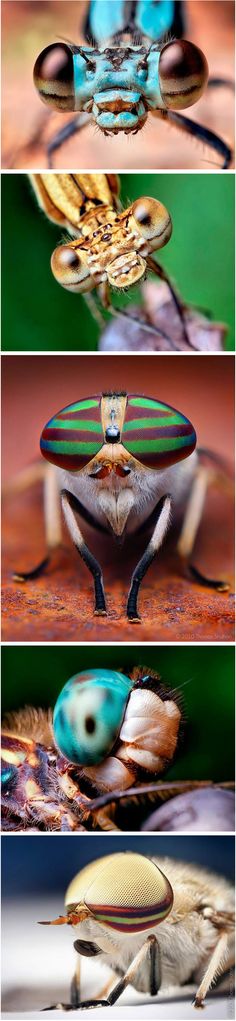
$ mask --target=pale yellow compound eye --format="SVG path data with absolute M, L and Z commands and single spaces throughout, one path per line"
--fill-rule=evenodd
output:
M 55 278 L 62 286 L 71 290 L 82 291 L 89 289 L 91 286 L 91 279 L 87 265 L 77 248 L 72 245 L 62 245 L 54 250 L 51 259 L 51 268 Z
M 152 198 L 144 196 L 133 203 L 132 214 L 139 229 L 141 235 L 146 241 L 155 242 L 154 248 L 161 247 L 171 238 L 172 226 L 170 214 L 162 203 Z

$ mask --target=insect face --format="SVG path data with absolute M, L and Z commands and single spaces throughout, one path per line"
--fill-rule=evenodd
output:
M 115 289 L 126 289 L 141 280 L 146 270 L 146 258 L 149 253 L 164 246 L 171 236 L 172 227 L 170 215 L 161 202 L 147 196 L 134 202 L 124 213 L 117 215 L 116 211 L 108 209 L 104 219 L 104 211 L 97 212 L 97 220 L 102 224 L 94 230 L 94 212 L 88 213 L 81 223 L 83 237 L 54 250 L 51 260 L 51 268 L 56 279 L 63 287 L 76 292 L 84 292 L 106 281 Z
M 163 403 L 147 397 L 111 393 L 77 402 L 64 408 L 47 423 L 42 433 L 40 444 L 42 455 L 49 461 L 69 472 L 77 472 L 86 467 L 93 468 L 93 461 L 106 460 L 117 465 L 130 460 L 140 466 L 160 470 L 169 466 L 189 456 L 195 448 L 196 436 L 193 426 L 183 414 Z M 119 442 L 119 458 L 117 451 Z
M 71 678 L 63 688 L 57 700 L 54 711 L 53 721 L 54 735 L 56 743 L 63 755 L 74 764 L 85 765 L 95 765 L 102 761 L 107 755 L 113 746 L 119 732 L 128 697 L 132 687 L 132 681 L 121 673 L 99 669 L 81 673 Z
M 116 134 L 123 130 L 126 134 L 138 131 L 144 125 L 149 110 L 162 109 L 182 109 L 192 105 L 198 100 L 206 86 L 208 77 L 208 67 L 204 55 L 200 49 L 191 43 L 183 40 L 169 43 L 160 50 L 159 46 L 152 46 L 147 50 L 144 46 L 138 47 L 119 46 L 106 48 L 102 50 L 82 47 L 78 49 L 64 44 L 48 46 L 38 57 L 34 69 L 34 82 L 41 98 L 45 103 L 58 109 L 84 111 L 91 113 L 98 127 L 105 133 Z

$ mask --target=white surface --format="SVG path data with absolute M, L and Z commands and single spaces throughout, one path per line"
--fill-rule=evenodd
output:
M 69 1000 L 69 990 L 76 956 L 73 947 L 73 934 L 68 926 L 56 927 L 39 926 L 36 920 L 55 918 L 62 912 L 63 907 L 59 900 L 44 900 L 35 898 L 27 903 L 16 900 L 3 905 L 2 914 L 3 935 L 2 944 L 2 1018 L 8 1021 L 27 1019 L 43 1021 L 43 1018 L 75 1018 L 107 1020 L 142 1021 L 169 1019 L 167 1021 L 197 1021 L 198 1014 L 192 1004 L 194 988 L 188 987 L 167 999 L 160 995 L 152 1000 L 145 998 L 130 987 L 125 990 L 118 1004 L 110 1008 L 85 1009 L 67 1013 L 59 1011 L 41 1013 L 42 1008 L 52 1003 Z M 99 993 L 110 972 L 95 960 L 83 958 L 82 963 L 82 997 L 86 999 Z M 234 1017 L 234 1003 L 226 996 L 215 995 L 207 999 L 203 1021 L 227 1021 Z

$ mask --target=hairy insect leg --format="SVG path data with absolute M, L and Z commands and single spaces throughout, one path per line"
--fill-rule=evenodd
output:
M 158 518 L 152 536 L 144 553 L 137 565 L 132 576 L 127 605 L 127 613 L 128 619 L 132 622 L 139 622 L 140 618 L 138 612 L 137 605 L 138 595 L 141 583 L 154 557 L 160 548 L 170 521 L 171 507 L 171 499 L 169 494 L 165 495 L 157 504 L 157 510 Z
M 74 1008 L 79 1007 L 80 995 L 80 985 L 81 963 L 81 959 L 79 955 L 77 958 L 75 970 L 71 983 L 70 993 L 71 997 L 71 1003 Z
M 190 346 L 194 351 L 194 344 L 193 346 L 189 337 L 185 322 L 184 315 L 184 307 L 174 288 L 170 279 L 168 275 L 160 264 L 155 261 L 155 259 L 148 255 L 147 260 L 147 264 L 154 274 L 157 276 L 167 284 L 181 323 L 183 338 L 189 348 Z
M 107 612 L 104 591 L 102 571 L 100 565 L 87 546 L 84 540 L 82 533 L 76 520 L 75 513 L 73 507 L 73 497 L 65 488 L 61 493 L 63 512 L 68 529 L 73 542 L 77 550 L 93 577 L 94 582 L 95 604 L 95 615 L 106 615 Z
M 166 340 L 172 349 L 176 350 L 176 345 L 169 336 L 164 331 L 153 324 L 147 322 L 139 317 L 132 314 L 122 308 L 118 308 L 111 303 L 110 298 L 110 290 L 109 285 L 106 280 L 105 282 L 99 285 L 98 290 L 102 305 L 107 311 L 115 317 L 128 319 L 131 322 L 142 328 L 145 332 L 152 333 L 155 333 L 159 338 Z
M 229 88 L 234 94 L 235 90 L 235 85 L 233 79 L 227 79 L 223 77 L 219 77 L 215 76 L 216 77 L 210 77 L 208 80 L 207 87 L 210 88 L 215 88 L 224 87 Z
M 220 591 L 228 591 L 229 585 L 226 581 L 209 578 L 201 573 L 195 566 L 191 564 L 189 559 L 193 550 L 197 533 L 201 522 L 205 501 L 209 484 L 214 478 L 212 470 L 200 465 L 197 471 L 192 487 L 181 532 L 177 546 L 177 551 L 187 572 L 191 574 L 194 578 L 202 584 L 216 589 Z
M 209 129 L 192 120 L 184 115 L 174 111 L 168 111 L 162 112 L 160 116 L 172 124 L 200 140 L 211 148 L 221 156 L 222 160 L 221 169 L 226 169 L 229 167 L 232 157 L 232 148 L 217 135 Z
M 75 134 L 84 128 L 90 119 L 90 115 L 86 113 L 80 113 L 78 117 L 68 123 L 59 131 L 56 134 L 47 145 L 47 149 L 48 165 L 49 169 L 53 169 L 52 154 L 61 147 L 64 143 L 66 141 Z
M 122 979 L 118 981 L 112 991 L 108 995 L 106 999 L 101 999 L 81 1001 L 75 1005 L 71 1004 L 58 1004 L 43 1009 L 63 1009 L 67 1011 L 74 1009 L 83 1009 L 101 1006 L 111 1006 L 116 1003 L 120 996 L 128 985 L 135 983 L 135 978 L 138 974 L 144 963 L 146 963 L 149 969 L 149 993 L 152 997 L 156 995 L 161 985 L 161 966 L 159 946 L 155 935 L 148 936 L 143 945 L 134 958 Z
M 227 932 L 221 932 L 219 938 L 211 956 L 207 968 L 199 986 L 193 1002 L 196 1008 L 200 1008 L 204 1006 L 204 1001 L 207 993 L 217 977 L 225 962 L 228 948 L 228 937 Z
M 37 566 L 30 571 L 24 572 L 15 572 L 13 576 L 15 581 L 22 582 L 35 579 L 41 575 L 49 564 L 54 551 L 61 547 L 62 538 L 60 499 L 55 470 L 53 466 L 49 465 L 41 476 L 44 480 L 44 515 L 47 555 Z M 25 478 L 27 478 L 27 486 L 30 485 L 30 479 L 26 472 Z M 23 484 L 20 489 L 27 488 Z M 35 477 L 32 481 L 36 481 Z

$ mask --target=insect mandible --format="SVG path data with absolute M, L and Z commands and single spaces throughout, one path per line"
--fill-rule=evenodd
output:
M 76 111 L 77 116 L 52 138 L 47 149 L 48 165 L 52 167 L 52 155 L 71 136 L 78 132 L 92 119 L 104 135 L 116 135 L 122 131 L 126 134 L 136 133 L 143 128 L 149 114 L 163 119 L 203 142 L 220 155 L 223 169 L 228 167 L 231 157 L 231 149 L 219 135 L 187 117 L 180 112 L 197 102 L 207 86 L 218 87 L 223 84 L 232 88 L 232 82 L 217 77 L 208 79 L 208 65 L 203 52 L 192 43 L 181 38 L 184 25 L 184 4 L 178 0 L 146 0 L 110 2 L 110 0 L 92 0 L 89 5 L 88 14 L 84 32 L 87 45 L 78 46 L 65 42 L 49 45 L 39 55 L 34 66 L 34 82 L 40 97 L 47 106 L 63 111 Z
M 141 583 L 163 541 L 171 522 L 173 512 L 188 502 L 178 543 L 178 551 L 183 567 L 200 583 L 223 591 L 229 588 L 228 582 L 208 578 L 189 562 L 202 513 L 208 485 L 212 481 L 218 482 L 217 468 L 207 467 L 202 461 L 203 451 L 195 452 L 196 435 L 193 425 L 183 414 L 161 401 L 141 395 L 128 394 L 111 392 L 80 400 L 62 409 L 50 419 L 43 430 L 40 443 L 42 453 L 50 465 L 44 473 L 45 488 L 45 513 L 47 557 L 30 572 L 16 571 L 14 580 L 23 582 L 36 577 L 48 566 L 51 554 L 61 546 L 60 501 L 69 532 L 76 549 L 93 577 L 95 600 L 95 614 L 104 616 L 107 612 L 101 566 L 85 542 L 78 519 L 78 515 L 99 532 L 111 534 L 118 542 L 129 540 L 137 532 L 152 530 L 151 537 L 132 575 L 127 604 L 127 615 L 130 622 L 139 622 L 138 596 Z
M 208 992 L 220 972 L 226 972 L 234 963 L 234 893 L 231 884 L 223 877 L 194 865 L 168 858 L 149 858 L 130 850 L 105 856 L 88 864 L 71 881 L 65 895 L 65 914 L 52 921 L 40 924 L 58 925 L 67 924 L 71 926 L 76 936 L 74 947 L 79 956 L 71 986 L 71 1000 L 67 1003 L 56 1003 L 51 1009 L 71 1010 L 89 1007 L 114 1005 L 129 984 L 144 995 L 155 996 L 168 988 L 170 994 L 188 983 L 194 983 L 194 1007 L 202 1007 Z M 110 967 L 113 973 L 97 999 L 80 1000 L 80 957 L 97 957 Z M 114 986 L 114 976 L 119 976 Z

